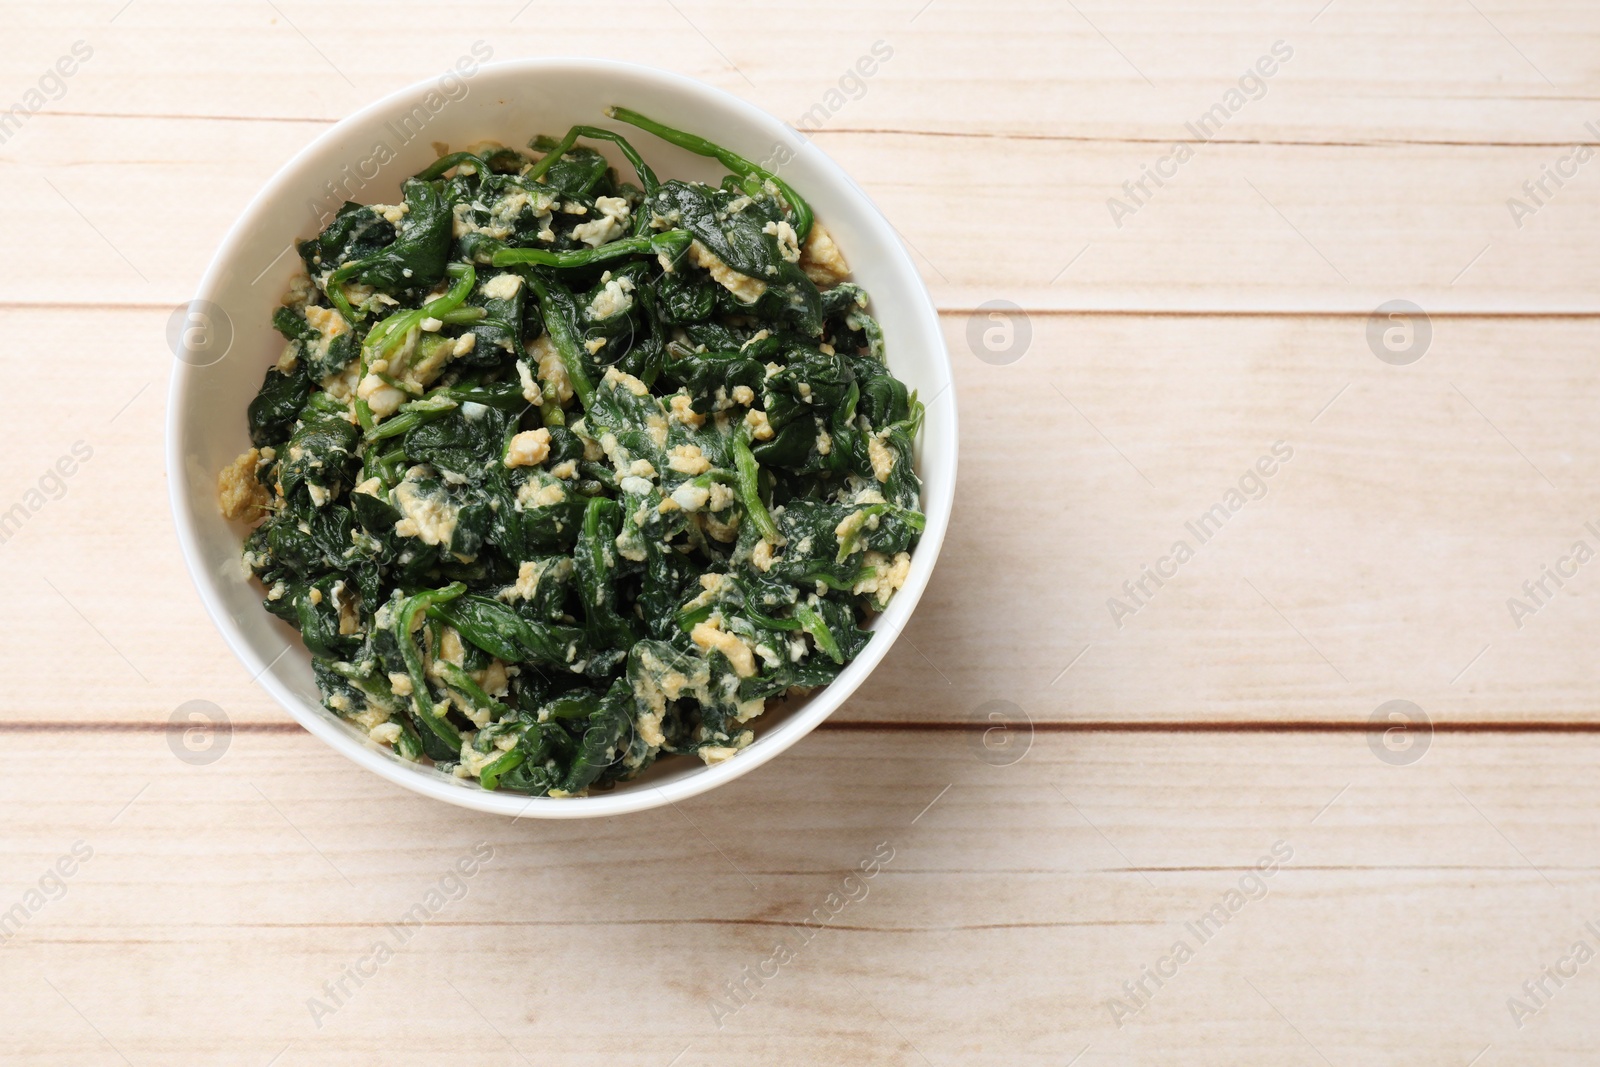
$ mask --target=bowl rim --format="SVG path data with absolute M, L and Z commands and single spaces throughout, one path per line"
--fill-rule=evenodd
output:
M 255 682 L 309 732 L 351 761 L 408 790 L 467 809 L 522 818 L 593 818 L 647 810 L 702 794 L 757 769 L 804 738 L 848 699 L 880 663 L 907 624 L 930 578 L 947 533 L 957 476 L 958 411 L 951 362 L 935 306 L 897 231 L 874 201 L 843 168 L 787 123 L 737 96 L 694 78 L 643 64 L 586 56 L 502 59 L 479 64 L 474 75 L 519 73 L 547 77 L 569 72 L 615 74 L 668 85 L 743 124 L 797 146 L 854 197 L 891 267 L 911 280 L 912 313 L 930 322 L 942 358 L 931 361 L 941 388 L 934 398 L 950 405 L 940 422 L 945 429 L 948 489 L 927 516 L 906 583 L 871 627 L 877 635 L 836 680 L 819 690 L 805 705 L 733 759 L 697 767 L 677 780 L 568 798 L 534 797 L 464 787 L 405 764 L 360 741 L 321 707 L 309 705 L 279 680 L 243 633 L 239 630 L 202 562 L 185 476 L 183 418 L 195 368 L 175 357 L 167 400 L 165 455 L 169 499 L 179 546 L 191 580 L 214 625 Z M 214 252 L 191 302 L 212 299 L 229 264 L 239 255 L 258 219 L 317 154 L 353 127 L 427 92 L 439 79 L 432 75 L 397 89 L 345 116 L 299 150 L 272 175 L 241 212 Z M 882 626 L 894 616 L 899 626 Z

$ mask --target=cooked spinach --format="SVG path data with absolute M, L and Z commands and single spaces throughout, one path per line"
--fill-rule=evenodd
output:
M 872 638 L 864 624 L 903 584 L 923 522 L 913 452 L 923 409 L 885 364 L 883 336 L 836 246 L 795 189 L 724 148 L 621 108 L 612 117 L 723 164 L 731 174 L 719 185 L 659 179 L 621 134 L 584 125 L 521 150 L 494 145 L 449 154 L 404 183 L 399 205 L 345 205 L 319 235 L 298 245 L 304 268 L 272 319 L 287 344 L 247 411 L 252 448 L 220 476 L 224 515 L 252 522 L 243 559 L 267 590 L 265 607 L 302 633 L 326 707 L 411 761 L 424 759 L 486 788 L 549 796 L 575 795 L 635 776 L 663 754 L 694 753 L 713 764 L 747 747 L 766 701 L 829 684 Z M 634 170 L 630 183 L 581 140 L 613 143 Z

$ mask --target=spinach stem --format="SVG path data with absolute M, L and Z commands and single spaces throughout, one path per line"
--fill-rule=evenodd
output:
M 448 662 L 438 662 L 437 667 L 449 685 L 459 691 L 468 698 L 476 709 L 487 710 L 497 718 L 506 715 L 509 709 L 491 697 L 475 682 L 464 668 Z
M 579 127 L 574 126 L 567 135 L 537 162 L 532 167 L 524 177 L 527 182 L 538 182 L 551 167 L 575 145 L 578 135 Z M 534 146 L 530 143 L 530 148 Z
M 759 466 L 749 447 L 748 431 L 742 427 L 734 433 L 732 445 L 739 498 L 752 522 L 765 538 L 777 544 L 783 544 L 784 540 L 761 499 L 758 482 Z
M 431 397 L 412 401 L 404 405 L 396 416 L 366 431 L 364 439 L 370 443 L 405 434 L 415 428 L 455 409 L 459 406 L 455 400 L 444 397 Z
M 444 717 L 443 710 L 433 703 L 429 691 L 421 653 L 411 634 L 413 624 L 419 613 L 432 606 L 450 601 L 466 593 L 465 583 L 456 582 L 443 588 L 420 593 L 403 600 L 395 612 L 395 633 L 412 685 L 412 703 L 418 719 L 430 728 L 440 740 L 459 751 L 461 743 L 460 735 Z
M 802 602 L 795 605 L 793 615 L 803 629 L 812 636 L 818 648 L 826 654 L 836 663 L 844 663 L 843 654 L 829 627 L 819 612 Z
M 567 315 L 565 304 L 570 302 L 570 295 L 563 290 L 559 294 L 537 274 L 530 273 L 527 277 L 539 300 L 546 330 L 555 346 L 559 357 L 571 382 L 573 391 L 586 411 L 590 408 L 594 387 L 580 354 L 580 343 Z M 558 296 L 565 296 L 567 300 L 558 300 Z
M 593 126 L 582 125 L 574 127 L 574 131 L 580 136 L 595 140 L 604 140 L 615 144 L 634 168 L 646 196 L 652 196 L 659 187 L 659 182 L 651 168 L 647 165 L 634 147 L 620 134 Z
M 614 106 L 607 109 L 608 116 L 637 127 L 696 154 L 716 159 L 731 171 L 743 178 L 758 178 L 764 181 L 770 180 L 779 188 L 795 215 L 795 228 L 799 241 L 804 242 L 810 233 L 814 219 L 812 210 L 806 201 L 786 182 L 775 174 L 723 147 L 696 135 L 667 126 L 630 109 Z
M 493 254 L 491 262 L 494 267 L 506 267 L 527 265 L 560 268 L 582 267 L 640 253 L 666 253 L 675 260 L 693 239 L 686 230 L 670 230 L 659 233 L 620 239 L 594 248 L 560 252 L 533 248 L 502 248 Z
M 364 367 L 365 372 L 365 356 L 369 352 L 376 357 L 383 357 L 399 346 L 410 331 L 419 326 L 425 318 L 440 318 L 460 306 L 475 284 L 477 274 L 470 263 L 454 263 L 447 266 L 445 273 L 456 281 L 446 293 L 417 309 L 394 314 L 376 324 L 369 333 L 363 345 Z
M 480 770 L 479 782 L 483 789 L 492 791 L 497 789 L 501 777 L 520 766 L 526 760 L 526 754 L 519 747 L 505 752 Z
M 542 709 L 551 719 L 573 719 L 586 718 L 598 708 L 598 702 L 593 696 L 567 696 L 554 699 Z
M 483 159 L 472 153 L 463 151 L 448 154 L 440 158 L 424 170 L 415 175 L 417 179 L 426 181 L 440 178 L 451 169 L 466 163 L 472 163 L 479 172 L 486 169 Z

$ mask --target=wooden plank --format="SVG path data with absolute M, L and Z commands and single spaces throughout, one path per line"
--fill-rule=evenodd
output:
M 1583 170 L 1530 215 L 1515 218 L 1506 205 L 1513 195 L 1532 205 L 1521 187 L 1566 153 L 1549 147 L 1414 144 L 1380 145 L 1208 144 L 1158 189 L 1142 176 L 1172 147 L 1141 142 L 827 132 L 816 138 L 872 195 L 905 237 L 940 307 L 963 311 L 1000 298 L 1033 310 L 1367 311 L 1400 296 L 1434 311 L 1599 311 L 1600 267 L 1587 252 L 1600 237 L 1600 188 Z M 312 124 L 39 115 L 9 144 L 17 163 L 0 169 L 0 195 L 27 208 L 5 234 L 4 246 L 39 266 L 14 279 L 4 297 L 12 303 L 171 305 L 188 298 L 229 226 L 272 173 L 321 130 Z M 182 203 L 182 212 L 149 212 L 142 204 Z
M 1558 589 L 1544 576 L 1581 540 L 1600 549 L 1599 473 L 1593 319 L 1437 319 L 1428 355 L 1409 367 L 1381 363 L 1367 347 L 1364 318 L 1033 315 L 1029 349 L 1011 366 L 982 363 L 968 346 L 968 317 L 946 316 L 963 422 L 960 492 L 946 553 L 913 623 L 877 673 L 840 714 L 841 721 L 969 721 L 988 700 L 1009 700 L 1043 722 L 1363 721 L 1385 700 L 1411 699 L 1441 721 L 1592 720 L 1598 669 L 1582 637 L 1599 620 L 1588 567 Z M 104 310 L 75 316 L 76 341 L 97 371 L 59 357 L 55 311 L 9 312 L 16 357 L 30 368 L 30 389 L 0 397 L 0 416 L 16 440 L 0 483 L 0 505 L 19 501 L 77 440 L 95 450 L 58 501 L 48 501 L 0 550 L 10 581 L 0 585 L 0 610 L 31 625 L 12 634 L 13 670 L 0 702 L 4 720 L 161 720 L 186 699 L 212 699 L 243 722 L 284 718 L 225 650 L 190 590 L 171 532 L 160 439 L 164 409 L 163 314 Z M 1294 454 L 1264 480 L 1265 496 L 1228 513 L 1229 493 L 1279 441 Z M 1196 553 L 1161 587 L 1145 577 L 1181 539 Z M 1208 519 L 1205 543 L 1188 527 L 1220 503 L 1227 521 Z M 60 672 L 69 662 L 78 701 L 61 704 Z M 1543 580 L 1548 594 L 1537 604 L 1522 585 Z M 1536 610 L 1512 615 L 1510 598 Z
M 1489 1045 L 1499 1062 L 1582 1063 L 1598 995 L 1586 967 L 1516 1028 L 1506 1002 L 1592 932 L 1598 738 L 1438 736 L 1418 763 L 1384 764 L 1358 735 L 1041 734 L 1013 766 L 986 764 L 968 744 L 921 734 L 818 735 L 755 775 L 673 809 L 580 825 L 512 823 L 423 801 L 358 770 L 301 733 L 238 733 L 220 760 L 202 768 L 176 761 L 159 733 L 8 733 L 6 908 L 79 840 L 94 853 L 4 946 L 12 977 L 0 1009 L 0 1047 L 7 1059 L 42 1064 L 195 1060 L 227 1064 L 422 1063 L 451 1051 L 477 1062 L 786 1063 L 858 1059 L 886 1063 L 1232 1063 L 1464 1064 Z M 1184 939 L 1193 955 L 1131 1015 L 1114 1019 L 1109 1003 Z M 761 968 L 781 939 L 794 947 L 737 1011 L 714 1012 L 732 982 Z M 1235 907 L 1203 943 L 1188 925 L 1230 900 Z M 469 878 L 445 879 L 475 847 L 493 853 Z M 321 988 L 358 964 L 368 973 L 336 999 Z M 427 919 L 404 938 L 388 927 L 420 903 Z M 1269 879 L 1246 878 L 1276 845 L 1280 861 Z M 61 774 L 65 756 L 96 775 Z M 808 941 L 799 924 L 822 907 Z M 374 967 L 379 942 L 394 956 Z
M 27 208 L 8 230 L 6 248 L 38 265 L 7 288 L 9 301 L 173 304 L 187 295 L 227 226 L 269 175 L 332 119 L 452 62 L 480 38 L 499 57 L 545 52 L 551 39 L 704 76 L 807 128 L 865 184 L 915 248 L 937 299 L 952 310 L 999 297 L 1036 309 L 1363 311 L 1401 295 L 1435 310 L 1595 310 L 1595 184 L 1585 168 L 1556 184 L 1545 176 L 1600 127 L 1589 63 L 1597 27 L 1592 9 L 1571 0 L 1522 13 L 1434 1 L 1403 10 L 1342 0 L 1309 15 L 1259 3 L 1069 8 L 1043 3 L 1019 4 L 975 35 L 970 19 L 989 10 L 938 0 L 916 16 L 896 3 L 850 9 L 852 33 L 840 34 L 837 19 L 719 4 L 635 5 L 602 27 L 582 10 L 535 9 L 510 20 L 500 4 L 453 8 L 453 33 L 416 34 L 409 27 L 427 9 L 402 5 L 384 26 L 348 4 L 294 10 L 246 5 L 191 6 L 139 0 L 108 23 L 96 5 L 62 4 L 27 14 L 0 73 L 21 94 L 78 38 L 95 50 L 62 91 L 3 144 L 0 194 Z M 1218 127 L 1188 131 L 1279 38 L 1295 53 Z M 837 94 L 839 74 L 881 39 L 894 54 L 851 97 Z M 152 57 L 180 58 L 181 83 L 139 76 Z M 363 22 L 363 48 L 339 50 L 336 27 L 352 17 Z M 975 224 L 979 204 L 1003 205 L 1004 226 Z M 1193 142 L 1194 158 L 1178 166 L 1167 161 L 1177 140 Z M 1508 207 L 1513 196 L 1537 212 L 1519 219 Z M 183 204 L 181 213 L 142 210 L 149 203 Z M 1150 167 L 1174 174 L 1158 187 L 1147 180 Z
M 797 123 L 833 89 L 844 99 L 828 105 L 827 128 L 1166 139 L 1182 136 L 1183 123 L 1211 107 L 1279 39 L 1295 50 L 1261 96 L 1229 121 L 1229 131 L 1276 140 L 1572 143 L 1593 114 L 1595 13 L 1583 0 L 1556 0 L 1533 7 L 1426 0 L 1402 6 L 1367 0 L 1281 5 L 1262 0 L 1058 4 L 1037 0 L 998 5 L 946 0 L 927 5 L 881 0 L 788 7 L 699 0 L 669 5 L 629 0 L 610 6 L 618 17 L 599 21 L 584 9 L 483 3 L 452 4 L 450 26 L 415 32 L 432 14 L 426 3 L 397 3 L 378 21 L 363 4 L 206 4 L 138 0 L 125 11 L 79 0 L 18 11 L 0 75 L 20 93 L 75 39 L 87 39 L 96 54 L 52 109 L 107 114 L 181 114 L 328 119 L 447 66 L 481 38 L 502 58 L 546 54 L 602 55 L 671 68 L 712 82 Z M 861 89 L 839 79 L 879 39 L 894 51 Z M 180 59 L 165 79 L 148 78 L 149 63 Z M 359 24 L 361 48 L 350 48 L 345 27 Z

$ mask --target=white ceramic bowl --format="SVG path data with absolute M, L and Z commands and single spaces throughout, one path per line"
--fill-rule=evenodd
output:
M 782 122 L 731 95 L 684 77 L 636 65 L 584 58 L 460 64 L 460 69 L 399 91 L 342 121 L 303 150 L 270 180 L 225 238 L 189 307 L 201 315 L 180 338 L 169 398 L 167 464 L 178 538 L 193 579 L 214 621 L 247 670 L 308 730 L 359 764 L 400 785 L 440 800 L 483 811 L 550 818 L 603 816 L 646 809 L 699 794 L 753 770 L 795 743 L 842 704 L 882 659 L 905 626 L 932 573 L 948 525 L 956 474 L 957 422 L 951 375 L 936 310 L 893 228 L 862 191 L 836 164 Z M 244 526 L 223 521 L 216 501 L 216 473 L 249 446 L 244 410 L 283 345 L 269 319 L 299 263 L 288 244 L 319 232 L 318 212 L 332 212 L 343 199 L 396 203 L 400 182 L 436 159 L 434 141 L 458 150 L 483 139 L 521 146 L 535 132 L 561 136 L 572 124 L 591 124 L 623 131 L 661 177 L 720 181 L 721 166 L 604 117 L 611 104 L 633 108 L 677 128 L 697 133 L 780 172 L 811 204 L 844 253 L 884 329 L 890 366 L 929 403 L 918 456 L 927 522 L 906 583 L 875 625 L 877 635 L 836 681 L 804 701 L 778 701 L 755 723 L 756 741 L 734 758 L 710 767 L 691 757 L 664 759 L 637 780 L 582 798 L 532 798 L 495 792 L 400 759 L 322 708 L 306 651 L 295 631 L 263 610 L 260 591 L 239 564 Z M 632 171 L 609 144 L 597 144 L 626 176 Z

